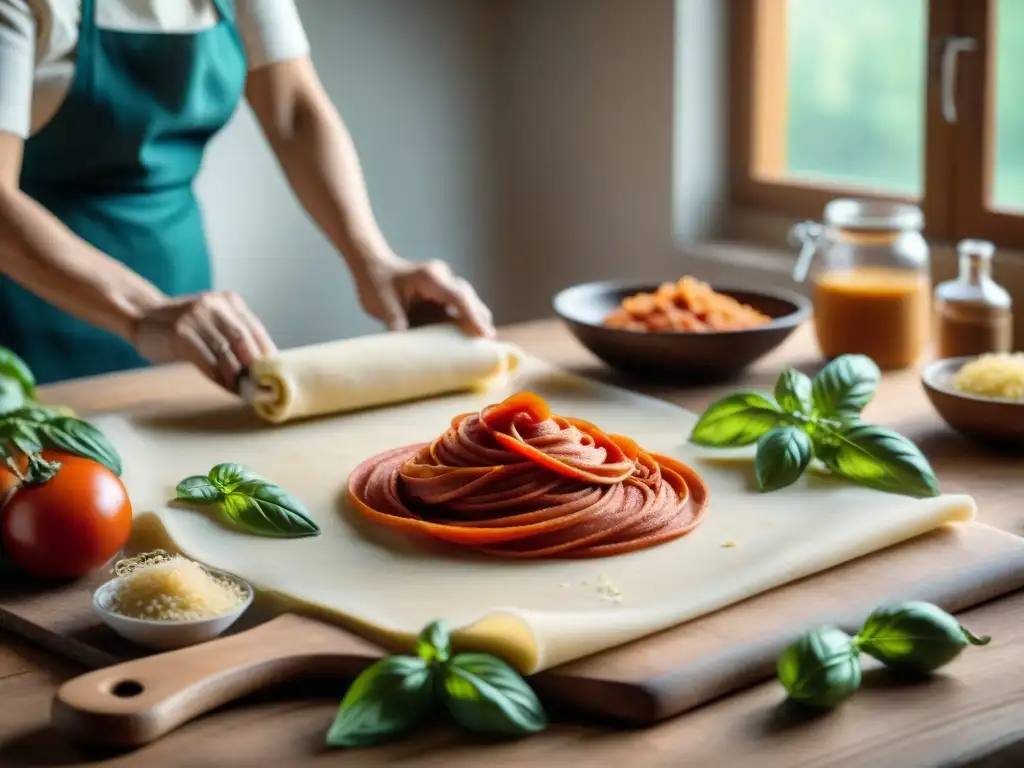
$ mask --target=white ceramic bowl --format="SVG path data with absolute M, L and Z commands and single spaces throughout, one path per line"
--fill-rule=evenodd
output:
M 138 645 L 160 651 L 172 650 L 212 640 L 230 628 L 254 601 L 254 591 L 252 586 L 243 580 L 228 573 L 207 568 L 210 573 L 238 584 L 246 592 L 246 598 L 237 609 L 227 614 L 207 619 L 176 621 L 141 619 L 124 616 L 109 609 L 111 592 L 123 576 L 110 580 L 97 589 L 93 598 L 94 609 L 106 625 L 122 637 Z

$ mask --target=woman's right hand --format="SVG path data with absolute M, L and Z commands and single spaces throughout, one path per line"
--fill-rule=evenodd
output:
M 192 362 L 209 378 L 231 392 L 238 392 L 240 378 L 247 368 L 258 359 L 276 354 L 277 349 L 263 325 L 237 294 L 230 292 L 208 292 L 180 297 L 170 297 L 147 310 L 137 321 L 134 337 L 135 347 L 141 356 L 155 364 L 183 361 Z

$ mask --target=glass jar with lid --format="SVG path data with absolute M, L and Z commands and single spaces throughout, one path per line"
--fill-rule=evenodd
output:
M 1012 303 L 1010 293 L 992 279 L 992 260 L 996 247 L 990 242 L 980 240 L 964 240 L 958 243 L 959 277 L 941 283 L 935 288 L 934 301 L 937 330 L 937 355 L 941 359 L 1011 351 L 1013 328 Z
M 810 276 L 814 285 L 814 327 L 821 353 L 829 360 L 844 354 L 862 354 L 872 358 L 881 369 L 900 369 L 914 364 L 926 349 L 930 336 L 932 296 L 929 247 L 922 234 L 924 220 L 920 208 L 909 204 L 855 199 L 836 199 L 825 207 L 823 223 L 805 222 L 794 226 L 790 236 L 801 248 L 793 276 L 800 283 Z

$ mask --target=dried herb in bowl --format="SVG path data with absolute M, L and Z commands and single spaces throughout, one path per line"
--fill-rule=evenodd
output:
M 767 492 L 787 487 L 798 480 L 814 458 L 835 475 L 877 490 L 917 497 L 935 497 L 940 491 L 932 466 L 913 442 L 894 431 L 862 421 L 861 413 L 875 394 L 881 375 L 878 366 L 864 355 L 844 355 L 831 361 L 813 378 L 789 367 L 781 372 L 773 394 L 743 390 L 716 401 L 704 411 L 688 438 L 693 444 L 714 448 L 735 448 L 756 444 L 755 473 L 760 490 Z

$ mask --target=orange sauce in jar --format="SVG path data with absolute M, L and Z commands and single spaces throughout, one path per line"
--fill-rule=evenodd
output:
M 872 358 L 881 369 L 897 369 L 911 366 L 922 355 L 928 342 L 931 319 L 931 285 L 929 275 L 919 271 L 889 267 L 858 266 L 852 268 L 829 270 L 818 276 L 815 282 L 815 329 L 819 345 L 824 356 L 830 359 L 845 354 L 863 354 Z

